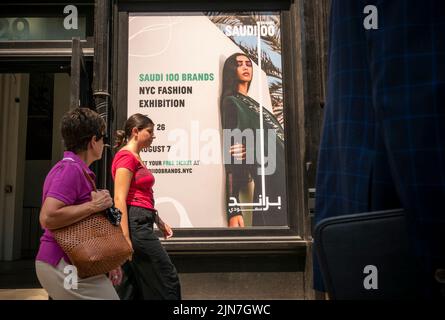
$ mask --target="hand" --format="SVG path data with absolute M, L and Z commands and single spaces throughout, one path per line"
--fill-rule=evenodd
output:
M 165 238 L 166 240 L 172 237 L 173 235 L 173 231 L 169 225 L 163 222 L 158 225 L 159 228 L 162 232 L 164 236 L 164 240 Z
M 131 249 L 134 251 L 133 248 L 131 240 L 129 236 L 125 236 L 124 234 L 124 236 Z M 131 261 L 132 259 L 132 255 L 131 255 L 128 260 Z
M 155 220 L 155 222 L 158 227 L 162 232 L 164 236 L 164 239 L 167 239 L 172 237 L 173 236 L 173 232 L 170 226 L 163 221 L 157 213 Z
M 119 267 L 115 269 L 110 271 L 109 274 L 109 278 L 114 286 L 120 285 L 121 284 L 123 275 L 121 267 Z
M 232 217 L 229 219 L 229 227 L 244 227 L 244 223 L 243 216 L 241 215 L 237 215 Z
M 98 190 L 97 192 L 93 191 L 91 193 L 91 202 L 94 207 L 96 211 L 94 212 L 99 212 L 111 207 L 113 205 L 113 201 L 108 190 Z
M 241 144 L 235 144 L 230 147 L 230 154 L 237 160 L 245 160 L 246 158 L 246 150 L 245 145 Z

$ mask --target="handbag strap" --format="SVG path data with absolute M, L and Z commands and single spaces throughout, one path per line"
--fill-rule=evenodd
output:
M 91 184 L 93 188 L 93 189 L 96 193 L 97 191 L 96 185 L 94 181 L 88 173 L 83 169 L 82 170 L 84 174 L 87 179 Z
M 94 191 L 97 192 L 97 190 L 96 185 L 94 181 L 88 173 L 83 169 L 82 170 L 84 175 L 91 184 L 92 186 Z M 68 160 L 74 162 L 75 162 L 75 160 L 69 157 L 65 157 L 61 160 L 63 161 Z

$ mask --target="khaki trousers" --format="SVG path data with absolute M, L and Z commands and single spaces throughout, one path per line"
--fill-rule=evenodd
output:
M 120 300 L 111 282 L 105 274 L 87 278 L 77 278 L 77 289 L 73 285 L 73 281 L 64 281 L 72 273 L 67 270 L 67 274 L 63 272 L 68 265 L 62 257 L 56 268 L 51 265 L 41 261 L 35 261 L 36 273 L 39 281 L 42 286 L 47 292 L 50 297 L 55 300 Z M 68 279 L 72 280 L 73 278 Z

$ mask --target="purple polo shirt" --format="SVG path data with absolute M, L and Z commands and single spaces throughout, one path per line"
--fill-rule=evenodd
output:
M 79 157 L 74 152 L 66 151 L 63 159 L 56 164 L 50 171 L 46 177 L 43 188 L 42 201 L 42 206 L 47 196 L 64 202 L 67 206 L 72 205 L 78 205 L 87 202 L 91 200 L 91 191 L 93 191 L 91 184 L 85 176 L 82 170 L 83 169 L 95 180 L 95 175 Z M 65 253 L 55 240 L 52 234 L 48 229 L 44 229 L 44 233 L 40 240 L 40 245 L 36 260 L 44 262 L 56 267 L 62 257 L 67 263 L 71 262 Z

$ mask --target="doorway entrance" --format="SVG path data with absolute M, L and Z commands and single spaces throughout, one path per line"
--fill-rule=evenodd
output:
M 63 154 L 63 145 L 59 128 L 60 118 L 69 109 L 70 95 L 70 76 L 66 73 L 56 73 L 34 72 L 32 73 L 20 73 L 0 74 L 0 99 L 2 106 L 0 113 L 0 130 L 2 137 L 0 144 L 1 163 L 0 168 L 0 182 L 3 189 L 0 198 L 0 229 L 1 233 L 0 260 L 13 260 L 21 258 L 33 258 L 38 248 L 39 240 L 42 232 L 39 223 L 39 216 L 41 201 L 41 195 L 44 179 L 53 164 L 59 160 Z
M 31 42 L 28 48 L 20 48 L 12 52 L 0 53 L 0 229 L 0 261 L 32 258 L 36 256 L 42 231 L 40 227 L 39 219 L 43 182 L 50 169 L 63 155 L 64 148 L 60 132 L 60 119 L 70 108 L 93 105 L 91 90 L 93 52 L 90 41 L 82 41 L 78 38 L 73 38 L 68 53 L 65 48 L 42 49 L 45 54 L 36 53 Z

